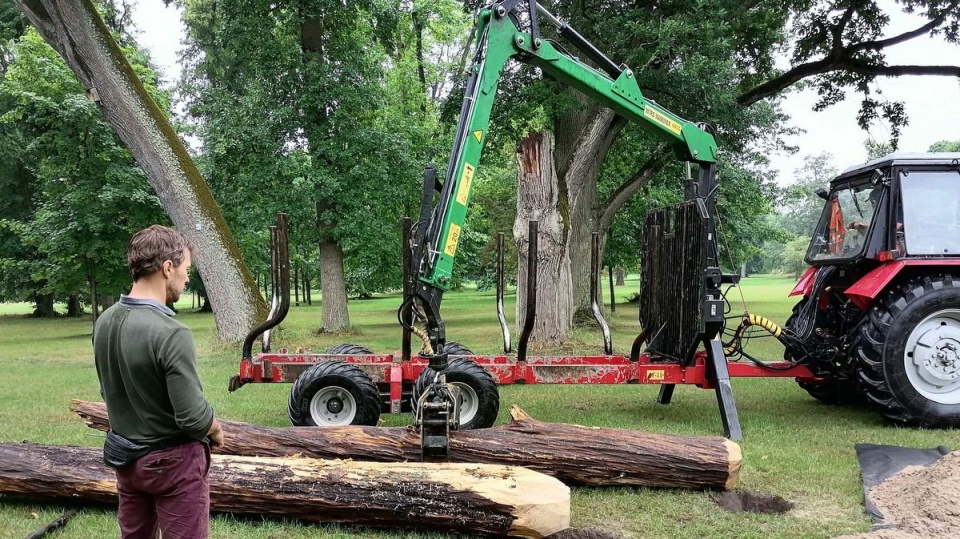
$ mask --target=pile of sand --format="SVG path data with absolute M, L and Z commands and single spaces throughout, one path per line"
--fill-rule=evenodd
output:
M 884 517 L 885 523 L 894 527 L 888 529 L 882 529 L 869 533 L 847 536 L 837 539 L 954 539 L 960 536 L 960 451 L 956 451 L 945 456 L 930 466 L 919 466 L 909 467 L 870 490 L 870 496 Z

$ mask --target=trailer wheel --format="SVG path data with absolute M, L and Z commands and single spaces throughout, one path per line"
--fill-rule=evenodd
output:
M 289 417 L 293 426 L 310 426 L 377 425 L 381 409 L 379 392 L 369 376 L 357 366 L 340 361 L 325 361 L 314 365 L 302 373 L 295 381 L 290 393 L 288 408 Z
M 499 413 L 499 394 L 496 383 L 491 375 L 482 367 L 471 360 L 464 358 L 455 358 L 450 360 L 448 366 L 443 372 L 446 376 L 446 380 L 460 389 L 462 399 L 460 409 L 460 430 L 467 430 L 492 427 Z M 426 367 L 415 381 L 411 402 L 414 416 L 419 398 L 434 380 L 434 371 Z M 470 350 L 455 342 L 447 342 L 445 348 L 450 355 L 474 355 Z
M 856 379 L 838 378 L 832 378 L 817 382 L 797 382 L 799 387 L 807 391 L 810 396 L 827 405 L 844 405 L 862 402 L 862 396 L 858 388 L 858 383 Z M 785 323 L 785 327 L 791 328 L 795 319 L 810 299 L 804 296 L 794 307 L 790 316 Z M 793 362 L 794 358 L 791 349 L 785 349 L 784 354 L 784 360 Z
M 960 285 L 951 274 L 913 279 L 903 286 L 892 289 L 876 303 L 861 331 L 861 344 L 857 351 L 861 367 L 862 386 L 867 397 L 882 408 L 885 418 L 899 424 L 932 427 L 960 427 Z
M 350 343 L 344 343 L 328 348 L 323 354 L 353 355 L 372 355 L 374 352 L 363 346 Z

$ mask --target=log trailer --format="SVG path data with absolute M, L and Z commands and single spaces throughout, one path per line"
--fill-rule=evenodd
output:
M 287 410 L 293 425 L 376 425 L 381 412 L 412 411 L 421 436 L 424 460 L 447 458 L 449 430 L 490 427 L 499 411 L 498 384 L 573 383 L 639 383 L 660 385 L 658 403 L 669 404 L 677 383 L 715 390 L 725 436 L 737 441 L 742 435 L 730 379 L 738 377 L 791 377 L 822 401 L 840 400 L 867 383 L 872 400 L 887 402 L 888 416 L 928 424 L 959 423 L 956 411 L 929 422 L 922 413 L 905 414 L 899 385 L 888 381 L 883 337 L 903 296 L 929 287 L 954 290 L 951 278 L 928 282 L 923 271 L 898 272 L 905 266 L 930 268 L 943 262 L 943 254 L 925 254 L 913 263 L 910 251 L 891 248 L 899 234 L 876 218 L 869 228 L 870 246 L 854 252 L 842 244 L 846 228 L 837 225 L 851 192 L 860 194 L 859 183 L 900 186 L 894 175 L 910 173 L 899 161 L 877 163 L 865 173 L 862 166 L 836 179 L 806 260 L 813 266 L 794 291 L 805 296 L 785 328 L 757 315 L 745 315 L 735 331 L 725 331 L 730 312 L 722 288 L 736 285 L 739 277 L 721 272 L 716 231 L 717 147 L 710 127 L 685 120 L 643 96 L 630 69 L 609 59 L 579 33 L 534 1 L 504 0 L 481 9 L 477 18 L 477 39 L 449 163 L 442 183 L 430 166 L 424 174 L 421 214 L 415 225 L 404 227 L 404 299 L 397 313 L 403 332 L 403 350 L 397 354 L 375 354 L 362 346 L 343 344 L 321 354 L 270 350 L 269 330 L 281 322 L 289 308 L 289 280 L 284 215 L 271 230 L 274 290 L 270 317 L 245 338 L 238 374 L 230 380 L 231 392 L 248 383 L 293 383 Z M 502 246 L 498 258 L 498 311 L 504 338 L 504 355 L 478 356 L 457 342 L 447 341 L 439 304 L 452 283 L 453 265 L 501 71 L 511 58 L 533 65 L 668 141 L 677 158 L 690 164 L 698 176 L 686 182 L 686 202 L 647 215 L 641 254 L 640 327 L 628 356 L 613 354 L 608 330 L 596 304 L 593 312 L 604 333 L 604 355 L 528 357 L 527 344 L 535 316 L 537 222 L 530 222 L 528 288 L 524 326 L 514 355 L 503 312 Z M 936 385 L 960 372 L 956 350 L 920 330 L 920 335 L 908 339 L 908 347 L 934 340 L 948 359 L 936 358 L 937 366 L 907 369 L 924 380 L 926 400 L 953 409 L 960 407 L 960 387 Z M 758 328 L 773 334 L 787 347 L 784 361 L 760 362 L 742 350 L 745 337 Z M 874 303 L 885 289 L 903 279 L 921 279 L 878 315 Z M 539 15 L 598 69 L 569 54 L 561 45 L 539 35 Z M 943 322 L 960 337 L 960 308 L 946 314 L 922 315 L 924 329 Z M 411 334 L 423 341 L 420 353 L 411 354 Z M 600 263 L 595 246 L 592 263 L 594 287 Z M 846 359 L 854 351 L 863 358 L 853 368 Z M 261 353 L 252 354 L 253 342 L 262 335 Z M 935 165 L 956 172 L 956 160 Z M 946 391 L 950 398 L 929 398 Z M 872 281 L 866 286 L 856 276 Z

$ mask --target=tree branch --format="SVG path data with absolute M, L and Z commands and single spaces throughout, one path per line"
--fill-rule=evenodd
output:
M 841 58 L 844 54 L 844 49 L 842 39 L 844 29 L 851 19 L 856 10 L 856 2 L 854 2 L 843 14 L 838 22 L 834 27 L 830 29 L 830 33 L 832 34 L 833 42 L 831 49 L 831 56 L 834 58 Z
M 928 33 L 940 25 L 945 19 L 947 14 L 956 8 L 960 2 L 954 2 L 945 9 L 941 15 L 931 20 L 925 24 L 911 31 L 905 32 L 897 36 L 880 40 L 871 41 L 867 41 L 852 45 L 846 48 L 849 53 L 853 53 L 868 50 L 878 50 L 905 42 Z
M 878 66 L 874 67 L 861 65 L 855 62 L 849 62 L 844 65 L 845 69 L 858 74 L 872 75 L 889 77 L 910 76 L 950 76 L 960 78 L 960 66 L 934 65 L 910 65 Z
M 833 59 L 827 58 L 798 65 L 784 73 L 757 86 L 741 94 L 737 99 L 738 104 L 745 107 L 770 96 L 777 94 L 796 83 L 808 77 L 827 72 L 835 68 L 835 63 Z
M 853 13 L 853 8 L 848 9 L 836 26 L 830 30 L 833 37 L 833 49 L 830 55 L 821 59 L 800 64 L 778 76 L 752 88 L 742 93 L 737 99 L 739 105 L 748 106 L 767 97 L 777 94 L 805 78 L 834 71 L 845 70 L 855 73 L 866 75 L 894 77 L 905 75 L 917 75 L 956 76 L 960 70 L 959 66 L 868 66 L 861 61 L 854 58 L 854 54 L 867 50 L 879 50 L 901 43 L 928 33 L 943 23 L 949 13 L 953 12 L 960 3 L 960 0 L 954 0 L 940 15 L 914 30 L 886 39 L 858 43 L 843 47 L 839 40 L 842 36 L 842 31 Z

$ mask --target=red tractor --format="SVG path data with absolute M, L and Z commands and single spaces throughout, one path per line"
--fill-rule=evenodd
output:
M 802 295 L 784 329 L 793 336 L 786 342 L 786 360 L 805 364 L 822 381 L 806 381 L 799 384 L 813 396 L 826 403 L 842 403 L 864 398 L 880 406 L 885 417 L 899 424 L 922 426 L 960 426 L 960 153 L 935 153 L 927 154 L 894 154 L 849 168 L 830 182 L 830 190 L 816 193 L 827 200 L 805 258 L 810 266 L 791 294 Z

